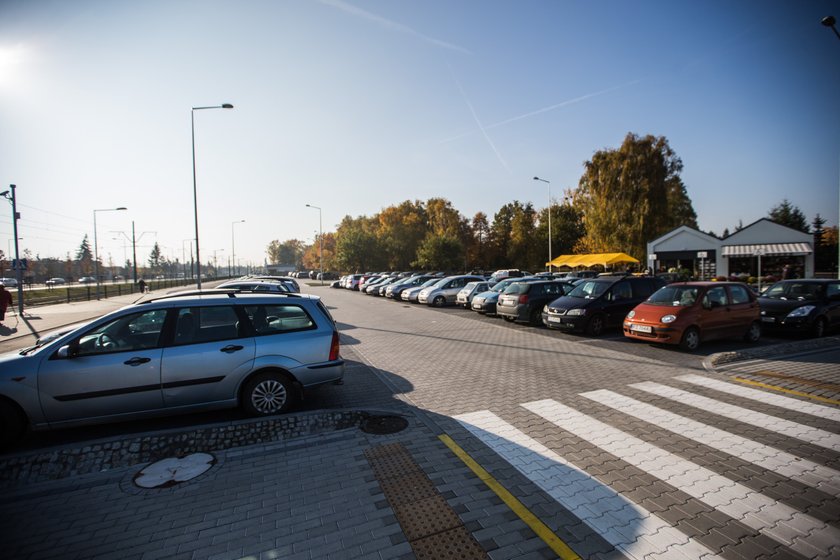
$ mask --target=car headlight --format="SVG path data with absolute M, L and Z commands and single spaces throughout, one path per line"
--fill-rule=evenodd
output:
M 665 324 L 671 323 L 672 322 L 676 320 L 676 316 L 672 314 L 670 314 L 662 317 L 661 317 L 660 321 Z
M 802 317 L 806 316 L 812 312 L 816 307 L 812 305 L 806 305 L 798 308 L 790 312 L 787 316 L 788 318 L 793 317 Z
M 628 319 L 632 319 L 635 315 L 635 310 L 631 310 L 627 315 L 627 317 Z
M 578 308 L 574 309 L 570 309 L 567 313 L 567 315 L 572 316 L 581 316 L 585 315 L 586 311 L 585 309 L 581 308 Z
M 542 312 L 546 314 L 550 313 L 549 312 L 549 306 L 547 305 L 546 304 L 543 308 Z

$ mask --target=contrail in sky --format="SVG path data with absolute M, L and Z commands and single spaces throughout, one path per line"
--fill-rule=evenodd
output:
M 410 35 L 436 46 L 466 54 L 472 54 L 469 50 L 454 44 L 433 38 L 423 34 L 403 24 L 388 19 L 359 8 L 341 0 L 317 0 L 324 4 L 336 8 L 347 13 L 373 22 L 385 28 Z
M 581 96 L 517 116 L 509 118 L 499 122 L 488 125 L 482 129 L 483 134 L 485 130 L 501 126 L 540 114 L 552 111 L 559 108 L 570 105 L 626 87 L 637 84 L 640 80 L 633 81 Z M 441 143 L 447 143 L 464 137 L 473 133 L 470 131 L 442 140 Z
M 477 126 L 499 161 L 504 168 L 510 173 L 510 169 L 508 165 L 502 157 L 497 148 L 487 133 L 485 128 L 480 121 L 476 113 L 472 104 L 468 98 L 459 81 L 455 78 L 453 73 L 453 78 L 465 102 L 469 108 L 473 118 Z

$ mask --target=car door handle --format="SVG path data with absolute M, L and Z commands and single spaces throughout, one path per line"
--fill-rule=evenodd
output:
M 229 345 L 219 350 L 222 352 L 228 353 L 232 353 L 243 349 L 244 347 L 240 345 Z
M 125 365 L 135 366 L 150 362 L 152 358 L 134 357 L 124 362 Z

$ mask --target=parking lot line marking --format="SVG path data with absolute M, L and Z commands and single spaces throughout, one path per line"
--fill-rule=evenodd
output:
M 580 519 L 604 540 L 626 556 L 633 559 L 651 558 L 668 554 L 672 557 L 703 559 L 719 557 L 713 551 L 636 503 L 622 495 L 547 447 L 488 410 L 454 416 L 464 427 L 565 508 Z
M 831 558 L 836 550 L 836 543 L 840 542 L 840 530 L 726 477 L 647 442 L 551 399 L 546 399 L 520 405 L 563 429 L 591 443 L 627 463 L 645 471 L 679 490 L 733 518 L 807 557 Z
M 767 393 L 768 392 L 748 388 L 693 374 L 676 377 L 678 380 L 705 387 L 736 396 L 757 401 L 790 410 L 840 422 L 840 410 L 833 408 Z
M 537 536 L 541 539 L 563 560 L 582 560 L 577 554 L 546 525 L 489 473 L 482 467 L 447 434 L 440 434 L 439 439 L 487 485 L 492 491 L 498 495 L 511 510 L 531 528 Z
M 651 382 L 630 384 L 630 387 L 670 399 L 715 414 L 793 438 L 836 451 L 840 451 L 840 435 L 803 424 L 737 406 L 669 386 Z M 774 396 L 759 391 L 755 391 L 770 397 Z
M 840 498 L 840 472 L 784 451 L 702 423 L 608 390 L 598 390 L 580 394 L 583 396 L 601 404 L 717 450 L 721 451 L 817 489 Z
M 734 380 L 740 383 L 746 384 L 770 390 L 777 391 L 830 404 L 836 405 L 840 405 L 840 400 L 832 399 L 827 398 L 777 386 L 739 377 L 733 377 Z

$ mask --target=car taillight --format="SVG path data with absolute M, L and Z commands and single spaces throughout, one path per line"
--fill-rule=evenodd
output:
M 519 298 L 518 303 L 521 304 L 527 304 L 529 299 L 527 294 L 523 294 L 525 295 L 520 295 Z
M 339 338 L 339 333 L 336 331 L 334 331 L 332 337 L 331 345 L 330 349 L 329 358 L 330 361 L 334 361 L 339 359 L 340 342 Z

